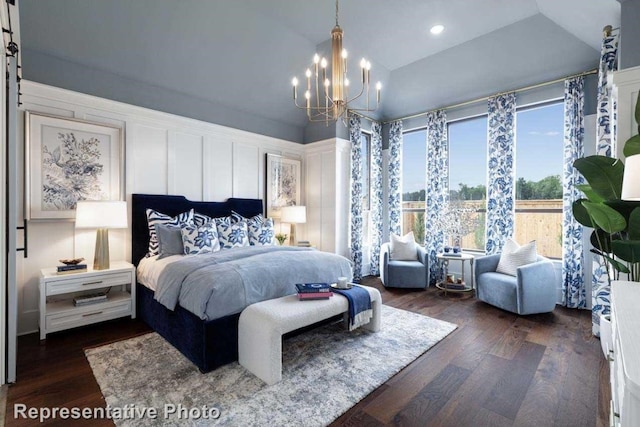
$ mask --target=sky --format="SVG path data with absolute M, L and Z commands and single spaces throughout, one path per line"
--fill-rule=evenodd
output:
M 518 110 L 516 118 L 516 179 L 521 177 L 531 181 L 538 181 L 550 175 L 562 175 L 563 159 L 563 103 L 559 103 L 533 108 Z M 450 123 L 448 128 L 450 169 L 450 189 L 457 189 L 461 182 L 469 186 L 486 185 L 486 158 L 487 120 L 486 116 L 479 117 Z M 403 192 L 414 192 L 425 188 L 426 164 L 426 131 L 406 132 L 403 138 Z

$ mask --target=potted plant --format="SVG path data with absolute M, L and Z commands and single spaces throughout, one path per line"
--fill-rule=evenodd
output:
M 287 234 L 285 234 L 279 233 L 275 235 L 276 240 L 278 241 L 279 245 L 283 245 L 288 236 Z
M 590 239 L 592 247 L 591 252 L 601 257 L 604 261 L 607 279 L 610 283 L 612 277 L 617 280 L 625 273 L 630 281 L 640 281 L 640 203 L 636 202 L 621 200 L 624 166 L 621 160 L 604 156 L 595 155 L 577 159 L 573 165 L 583 176 L 588 183 L 578 187 L 586 196 L 574 202 L 572 208 L 574 216 L 579 223 L 593 229 Z M 640 154 L 640 135 L 636 135 L 626 141 L 623 153 L 627 157 Z M 611 319 L 601 318 L 601 339 L 606 352 L 607 324 Z M 635 112 L 635 122 L 640 125 L 640 93 Z

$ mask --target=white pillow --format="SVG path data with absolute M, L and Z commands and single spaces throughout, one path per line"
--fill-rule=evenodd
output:
M 521 266 L 533 263 L 537 261 L 536 242 L 532 241 L 522 246 L 509 237 L 504 245 L 496 271 L 496 272 L 514 276 L 517 276 L 517 268 Z
M 411 231 L 404 236 L 400 237 L 392 233 L 391 232 L 390 245 L 391 252 L 390 257 L 393 260 L 417 260 L 417 244 L 415 241 L 413 231 Z

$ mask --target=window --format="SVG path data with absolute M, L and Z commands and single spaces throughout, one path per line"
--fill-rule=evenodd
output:
M 425 235 L 424 220 L 426 185 L 426 130 L 420 130 L 407 132 L 403 134 L 402 162 L 402 182 L 403 192 L 402 196 L 403 226 L 403 234 L 413 231 L 416 242 L 423 245 Z
M 563 171 L 563 137 L 564 115 L 562 102 L 554 102 L 535 107 L 518 109 L 516 116 L 516 151 L 515 160 L 516 182 L 516 195 L 515 240 L 522 244 L 535 239 L 538 254 L 552 258 L 562 258 L 562 183 L 561 178 Z
M 450 204 L 452 209 L 460 209 L 462 213 L 458 214 L 462 224 L 463 233 L 460 244 L 466 250 L 484 250 L 485 244 L 486 187 L 487 171 L 487 115 L 448 123 L 449 155 L 449 178 Z M 453 239 L 457 236 L 449 236 L 449 243 L 453 245 Z

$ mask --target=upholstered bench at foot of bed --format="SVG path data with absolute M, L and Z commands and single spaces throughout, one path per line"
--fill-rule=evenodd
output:
M 271 385 L 281 380 L 282 374 L 282 335 L 289 332 L 305 327 L 343 313 L 347 316 L 348 308 L 347 298 L 335 293 L 330 299 L 322 300 L 299 301 L 296 295 L 292 295 L 253 304 L 246 308 L 240 315 L 238 330 L 238 341 L 239 363 L 259 378 Z M 370 287 L 363 286 L 371 296 L 373 316 L 369 323 L 363 327 L 376 333 L 380 328 L 381 295 L 378 290 Z

